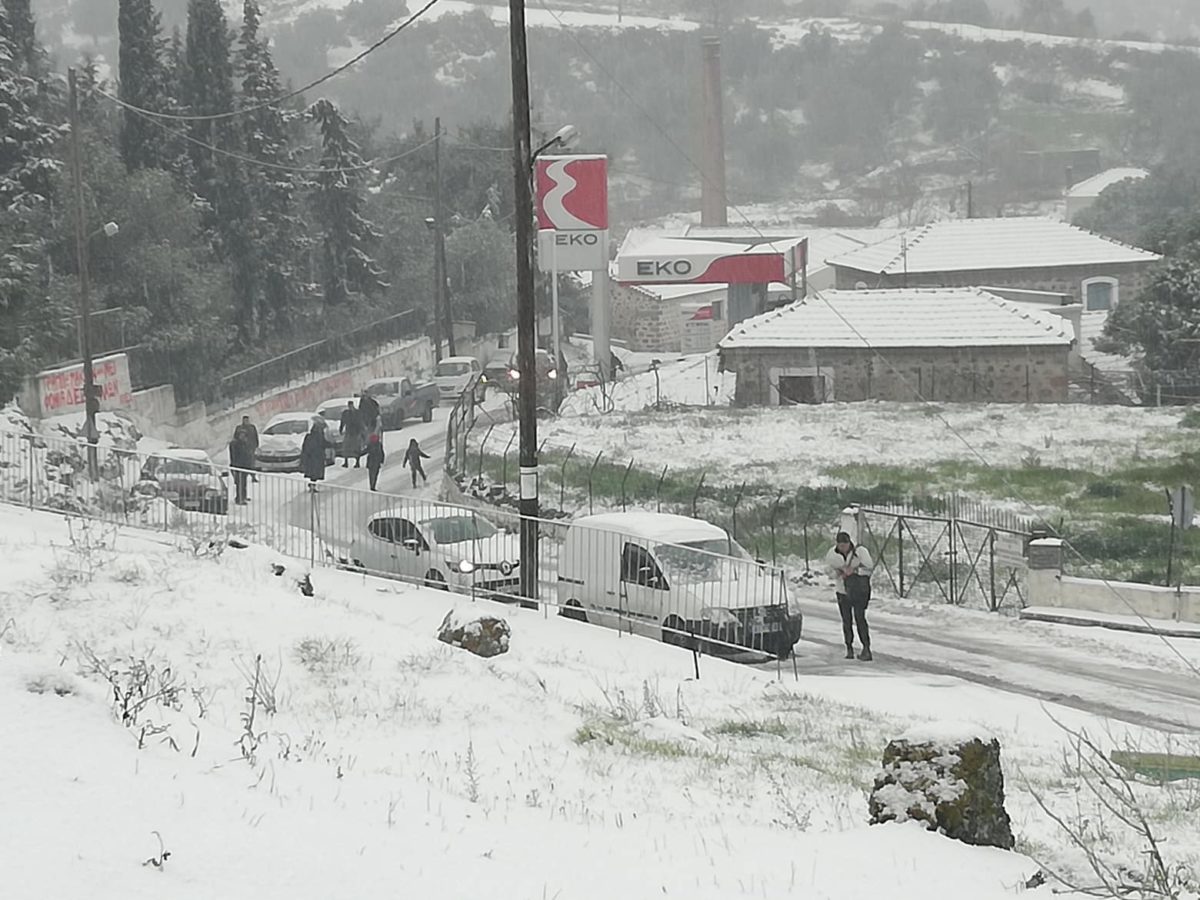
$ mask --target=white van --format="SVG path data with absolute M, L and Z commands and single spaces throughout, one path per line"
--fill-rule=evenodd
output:
M 720 527 L 702 520 L 663 513 L 629 512 L 580 517 L 571 523 L 559 555 L 558 598 L 563 617 L 634 630 L 670 643 L 691 646 L 695 643 L 714 653 L 736 653 L 740 647 L 786 658 L 799 638 L 802 622 L 799 611 L 790 611 L 782 571 L 756 561 Z

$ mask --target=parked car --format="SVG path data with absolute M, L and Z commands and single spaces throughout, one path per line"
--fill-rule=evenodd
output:
M 342 413 L 347 407 L 347 402 L 354 402 L 357 408 L 359 398 L 351 397 L 343 397 L 325 401 L 317 406 L 316 413 L 329 423 L 328 439 L 333 443 L 335 457 L 340 456 L 343 442 L 343 436 L 340 431 L 340 421 Z
M 623 628 L 633 626 L 668 643 L 703 646 L 708 652 L 737 655 L 741 647 L 786 659 L 801 635 L 802 617 L 798 609 L 791 609 L 779 571 L 755 560 L 722 528 L 702 520 L 663 513 L 629 512 L 586 516 L 575 520 L 569 528 L 559 554 L 558 595 L 563 616 Z
M 363 523 L 361 532 L 355 535 L 342 562 L 353 567 L 449 590 L 470 590 L 499 599 L 512 598 L 519 585 L 519 537 L 505 533 L 483 516 L 465 507 L 414 505 L 379 511 Z
M 417 384 L 405 377 L 395 378 L 382 378 L 369 381 L 363 392 L 373 397 L 380 406 L 381 426 L 385 429 L 400 429 L 405 419 L 419 417 L 425 422 L 432 421 L 434 408 L 439 404 L 439 388 L 432 382 Z
M 154 495 L 163 497 L 180 509 L 222 515 L 228 514 L 229 493 L 225 474 L 219 471 L 205 451 L 196 449 L 173 449 L 160 451 L 147 458 L 140 471 L 138 484 L 133 491 L 142 496 Z
M 473 379 L 482 376 L 483 370 L 478 359 L 466 355 L 445 358 L 436 365 L 434 373 L 434 382 L 438 389 L 441 402 L 453 405 L 457 402 Z M 475 403 L 482 403 L 486 399 L 487 383 L 480 378 L 475 389 Z
M 312 412 L 281 413 L 271 418 L 261 433 L 259 446 L 255 455 L 257 467 L 264 472 L 301 472 L 300 454 L 304 438 L 316 420 L 324 424 L 327 445 L 326 454 L 326 465 L 332 465 L 336 459 L 334 439 L 337 435 L 337 427 L 330 428 L 329 420 Z

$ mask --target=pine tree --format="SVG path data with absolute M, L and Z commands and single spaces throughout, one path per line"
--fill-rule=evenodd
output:
M 296 153 L 290 148 L 289 129 L 297 115 L 276 105 L 263 106 L 282 94 L 281 82 L 266 40 L 258 34 L 261 15 L 256 0 L 244 0 L 242 27 L 237 58 L 237 68 L 241 81 L 241 104 L 252 111 L 242 118 L 244 149 L 249 156 L 268 164 L 257 171 L 248 186 L 252 207 L 254 237 L 260 249 L 260 303 L 256 313 L 260 340 L 269 329 L 286 329 L 290 323 L 290 309 L 301 294 L 297 273 L 297 261 L 305 249 L 303 226 L 295 195 L 306 187 L 303 176 L 275 166 L 296 166 Z
M 163 55 L 165 47 L 161 31 L 161 18 L 150 0 L 118 0 L 119 64 L 119 95 L 122 100 L 135 107 L 155 112 L 165 112 L 167 103 Z M 120 138 L 121 156 L 128 170 L 163 167 L 165 162 L 165 131 L 157 124 L 133 112 L 123 111 Z
M 322 233 L 322 277 L 326 308 L 344 305 L 352 294 L 371 294 L 385 287 L 382 270 L 367 251 L 381 240 L 381 235 L 360 212 L 364 204 L 362 159 L 357 145 L 348 135 L 348 122 L 331 101 L 322 98 L 310 108 L 309 115 L 318 125 L 322 140 L 322 153 L 319 165 L 324 171 L 317 176 L 312 201 Z
M 37 114 L 39 91 L 37 82 L 25 73 L 14 50 L 12 32 L 6 10 L 0 6 L 0 212 L 41 207 L 51 196 L 53 175 L 60 168 L 53 151 L 60 130 L 41 120 Z
M 18 70 L 31 77 L 38 77 L 45 72 L 45 56 L 36 38 L 36 27 L 29 0 L 2 0 L 8 19 L 10 32 L 11 52 Z

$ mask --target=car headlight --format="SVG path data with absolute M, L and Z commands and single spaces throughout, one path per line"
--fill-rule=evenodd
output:
M 471 574 L 475 569 L 475 565 L 469 560 L 464 559 L 457 564 L 458 571 L 463 574 Z
M 710 622 L 715 625 L 722 626 L 738 625 L 739 621 L 735 615 L 727 609 L 723 608 L 706 608 L 701 611 L 701 619 Z
M 557 378 L 558 376 L 557 370 L 552 369 L 548 373 L 548 378 L 553 380 Z

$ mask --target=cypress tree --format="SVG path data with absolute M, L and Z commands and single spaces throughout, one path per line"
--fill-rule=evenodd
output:
M 332 102 L 323 98 L 310 107 L 309 116 L 318 124 L 322 141 L 322 153 L 319 166 L 323 171 L 316 176 L 312 201 L 322 233 L 322 279 L 326 309 L 343 306 L 352 295 L 373 293 L 385 287 L 383 272 L 368 251 L 380 241 L 381 235 L 362 214 L 364 170 L 356 168 L 363 164 L 358 145 L 349 137 L 347 121 Z
M 31 76 L 39 76 L 45 73 L 44 55 L 36 39 L 36 27 L 29 0 L 3 0 L 3 5 L 7 14 L 11 45 L 10 52 L 19 71 Z
M 41 207 L 50 197 L 53 175 L 60 168 L 53 151 L 60 130 L 41 120 L 37 114 L 39 91 L 37 82 L 25 72 L 17 54 L 6 9 L 0 6 L 0 211 L 16 211 Z
M 131 106 L 162 113 L 166 106 L 165 75 L 163 63 L 164 43 L 161 32 L 161 18 L 150 0 L 118 0 L 119 65 L 119 97 Z M 164 167 L 165 133 L 158 125 L 132 112 L 123 111 L 120 138 L 121 157 L 128 170 Z

